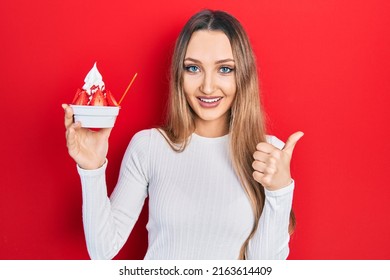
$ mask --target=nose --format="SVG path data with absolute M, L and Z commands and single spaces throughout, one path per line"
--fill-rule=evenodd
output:
M 214 78 L 212 74 L 213 73 L 205 73 L 203 79 L 202 83 L 200 87 L 200 90 L 202 93 L 210 95 L 211 94 L 215 91 L 215 85 Z

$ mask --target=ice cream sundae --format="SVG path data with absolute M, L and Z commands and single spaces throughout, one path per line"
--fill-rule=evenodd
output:
M 78 89 L 71 104 L 74 114 L 75 121 L 80 121 L 82 127 L 96 128 L 113 127 L 120 108 L 118 103 L 115 99 L 110 91 L 106 89 L 101 75 L 98 70 L 95 61 L 94 65 L 87 75 L 84 80 L 85 83 L 82 89 Z
M 92 106 L 119 106 L 117 102 L 110 91 L 105 89 L 105 85 L 103 81 L 102 76 L 98 70 L 95 61 L 94 65 L 87 75 L 84 80 L 85 83 L 82 89 L 78 89 L 71 104 L 75 105 Z

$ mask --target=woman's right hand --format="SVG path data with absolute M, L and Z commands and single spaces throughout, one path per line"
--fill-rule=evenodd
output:
M 73 110 L 68 104 L 61 104 L 65 112 L 65 117 L 66 139 L 69 155 L 73 158 L 80 167 L 84 169 L 96 169 L 100 167 L 104 164 L 108 150 L 108 139 L 112 128 L 103 128 L 98 131 L 94 131 L 86 128 L 82 128 L 80 122 L 73 123 Z

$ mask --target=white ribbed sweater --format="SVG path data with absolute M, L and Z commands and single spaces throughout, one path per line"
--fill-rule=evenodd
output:
M 137 133 L 130 142 L 123 159 L 118 182 L 110 198 L 108 198 L 105 177 L 106 164 L 97 170 L 84 170 L 77 167 L 81 178 L 83 198 L 83 221 L 88 251 L 91 259 L 112 259 L 125 243 L 137 220 L 144 203 L 145 198 L 149 195 L 148 248 L 145 259 L 237 259 L 241 246 L 249 234 L 253 223 L 253 215 L 250 203 L 233 169 L 228 153 L 229 135 L 216 138 L 205 138 L 193 133 L 189 146 L 181 153 L 174 152 L 159 132 L 155 128 Z M 289 252 L 289 239 L 288 228 L 294 185 L 293 181 L 288 187 L 275 191 L 265 191 L 266 199 L 263 211 L 256 234 L 251 240 L 248 249 L 247 259 L 286 259 Z M 279 148 L 283 148 L 283 142 L 272 136 L 266 140 Z

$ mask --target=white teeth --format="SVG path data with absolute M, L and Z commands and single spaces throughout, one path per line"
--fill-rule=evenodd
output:
M 218 101 L 222 99 L 221 97 L 217 97 L 219 98 L 209 99 L 205 99 L 201 98 L 199 99 L 203 102 L 209 103 L 213 103 Z

